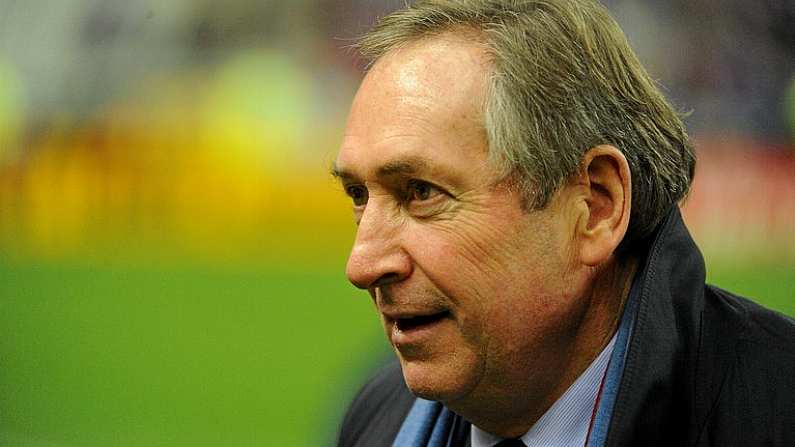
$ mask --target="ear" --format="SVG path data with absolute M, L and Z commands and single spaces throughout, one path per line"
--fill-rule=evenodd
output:
M 631 206 L 631 176 L 628 163 L 622 152 L 610 145 L 600 145 L 591 149 L 584 155 L 577 181 L 581 204 L 578 208 L 581 213 L 576 229 L 580 261 L 587 266 L 597 266 L 609 258 L 622 240 L 628 228 Z

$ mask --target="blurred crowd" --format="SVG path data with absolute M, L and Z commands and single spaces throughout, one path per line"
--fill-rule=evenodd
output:
M 644 1 L 610 0 L 606 3 L 623 27 L 647 68 L 666 87 L 668 95 L 684 110 L 692 112 L 688 120 L 689 129 L 696 134 L 738 134 L 781 143 L 794 141 L 792 92 L 795 73 L 795 2 L 787 0 L 705 0 L 697 2 L 682 0 Z
M 284 240 L 283 229 L 310 229 L 319 222 L 344 221 L 344 205 L 325 172 L 339 138 L 347 107 L 363 68 L 350 46 L 377 18 L 404 4 L 403 0 L 369 0 L 217 1 L 205 0 L 136 1 L 62 0 L 57 2 L 0 0 L 0 242 L 10 251 L 33 256 L 107 251 L 103 246 L 126 252 L 150 239 L 151 245 L 193 256 L 199 252 L 211 257 L 246 252 L 253 257 L 273 255 L 273 241 Z M 725 145 L 755 152 L 777 151 L 790 161 L 795 143 L 795 4 L 788 0 L 605 0 L 645 64 L 683 114 L 699 145 L 719 152 Z M 347 241 L 348 233 L 335 229 L 320 239 Z M 759 175 L 764 175 L 765 161 L 759 161 Z M 255 235 L 262 245 L 250 243 Z

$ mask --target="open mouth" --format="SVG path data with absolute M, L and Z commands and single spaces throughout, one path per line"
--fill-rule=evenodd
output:
M 418 316 L 404 318 L 399 318 L 395 320 L 398 331 L 407 331 L 415 329 L 435 323 L 449 316 L 449 311 L 445 311 L 430 315 Z

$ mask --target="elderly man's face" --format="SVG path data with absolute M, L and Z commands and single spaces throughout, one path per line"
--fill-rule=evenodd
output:
M 520 194 L 500 179 L 498 169 L 489 161 L 482 113 L 489 66 L 482 47 L 453 36 L 424 40 L 387 54 L 367 73 L 353 104 L 343 142 L 335 168 L 353 204 L 358 230 L 346 271 L 351 283 L 370 292 L 388 337 L 400 360 L 406 382 L 415 395 L 442 401 L 455 408 L 520 391 L 530 398 L 547 393 L 567 358 L 568 343 L 574 335 L 579 310 L 573 298 L 576 281 L 571 281 L 570 227 L 558 195 L 545 210 L 528 212 L 522 210 Z M 509 389 L 517 382 L 530 382 L 524 390 Z

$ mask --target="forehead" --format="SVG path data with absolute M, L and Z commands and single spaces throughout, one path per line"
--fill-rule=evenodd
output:
M 446 35 L 421 40 L 389 52 L 374 65 L 363 81 L 352 105 L 343 143 L 336 162 L 337 169 L 346 173 L 356 171 L 357 175 L 374 174 L 384 171 L 384 166 L 395 165 L 407 160 L 426 167 L 445 164 L 481 161 L 486 156 L 487 144 L 483 120 L 483 108 L 486 82 L 490 67 L 483 47 L 475 41 L 468 41 L 464 36 Z

